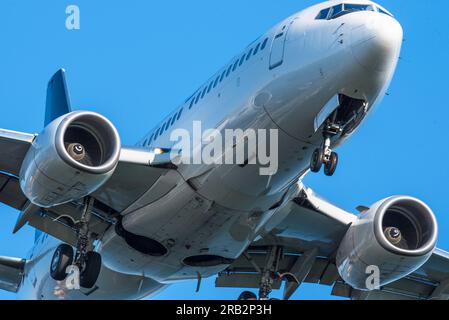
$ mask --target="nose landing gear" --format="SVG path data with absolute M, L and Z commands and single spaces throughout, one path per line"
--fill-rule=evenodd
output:
M 342 128 L 338 125 L 334 124 L 328 124 L 325 129 L 323 133 L 324 139 L 323 145 L 315 150 L 312 156 L 310 168 L 312 172 L 319 173 L 324 163 L 325 169 L 324 171 L 326 176 L 333 176 L 337 168 L 339 159 L 338 154 L 331 149 L 331 138 L 336 135 L 342 132 Z
M 62 244 L 55 250 L 50 267 L 50 274 L 53 279 L 57 281 L 62 281 L 66 280 L 68 267 L 72 266 L 79 269 L 79 279 L 77 279 L 80 287 L 90 289 L 94 287 L 100 273 L 102 262 L 100 254 L 89 250 L 93 247 L 88 226 L 92 213 L 92 208 L 94 200 L 91 198 L 87 198 L 85 206 L 81 219 L 76 223 L 78 236 L 76 251 L 76 254 L 73 248 L 66 244 Z

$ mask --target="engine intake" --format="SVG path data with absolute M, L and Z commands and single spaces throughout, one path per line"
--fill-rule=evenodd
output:
M 421 256 L 426 254 L 435 248 L 437 231 L 437 224 L 434 215 L 428 206 L 418 200 L 410 198 L 402 198 L 392 198 L 388 200 L 380 206 L 378 215 L 376 216 L 375 227 L 376 236 L 380 243 L 385 249 L 395 253 L 407 256 Z
M 351 226 L 341 244 L 337 254 L 337 267 L 342 278 L 353 287 L 360 290 L 372 290 L 367 281 L 372 274 L 369 270 L 374 266 L 378 268 L 380 272 L 379 286 L 391 283 L 412 273 L 421 267 L 430 257 L 435 249 L 438 235 L 438 226 L 432 210 L 419 199 L 403 196 L 389 198 L 376 203 L 370 210 L 362 214 L 357 222 Z
M 61 158 L 70 165 L 83 171 L 95 174 L 101 174 L 109 172 L 116 166 L 120 152 L 120 146 L 118 134 L 114 126 L 105 118 L 98 114 L 90 112 L 81 112 L 79 113 L 73 113 L 63 120 L 56 133 L 56 148 Z
M 113 173 L 119 161 L 121 146 L 120 139 L 116 129 L 108 119 L 94 112 L 80 111 L 65 115 L 55 120 L 45 128 L 33 144 L 24 160 L 20 174 L 21 186 L 24 193 L 30 201 L 39 206 L 47 208 L 80 199 L 94 192 L 106 182 Z

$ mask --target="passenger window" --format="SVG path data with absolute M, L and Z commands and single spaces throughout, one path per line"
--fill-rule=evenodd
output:
M 221 76 L 220 81 L 221 83 L 223 81 L 226 75 L 226 70 L 224 70 Z
M 254 51 L 253 55 L 256 55 L 258 52 L 260 48 L 261 44 L 262 43 L 258 43 Z
M 149 146 L 152 142 L 155 136 L 154 133 L 153 133 L 150 138 L 148 142 L 148 144 Z
M 218 77 L 216 79 L 213 87 L 216 88 L 219 82 L 220 78 L 220 76 L 216 76 Z
M 172 119 L 170 126 L 173 126 L 176 120 L 176 114 L 175 114 Z
M 231 71 L 232 71 L 232 65 L 230 65 L 227 71 L 226 76 L 227 78 L 229 76 Z
M 253 50 L 254 49 L 250 49 L 250 50 L 247 55 L 246 57 L 246 61 L 248 61 L 251 57 Z
M 165 127 L 164 131 L 167 131 L 168 130 L 170 125 L 171 119 L 169 119 L 165 125 Z
M 239 60 L 237 60 L 234 65 L 232 69 L 233 73 L 237 68 L 239 63 Z
M 147 138 L 143 143 L 142 145 L 145 147 L 147 144 L 147 140 L 148 142 Z
M 201 99 L 204 98 L 205 95 L 207 91 L 207 87 L 205 87 L 201 95 Z
M 180 120 L 181 116 L 183 112 L 183 107 L 179 112 L 177 118 L 177 120 Z
M 239 66 L 243 66 L 242 65 L 245 60 L 245 55 L 243 55 L 240 60 L 239 65 Z
M 213 80 L 209 85 L 207 92 L 208 94 L 211 90 L 213 85 Z
M 189 108 L 190 109 L 192 109 L 193 105 L 195 102 L 195 98 L 193 97 L 190 103 Z
M 155 140 L 158 136 L 160 131 L 160 128 L 158 128 L 155 133 L 154 139 L 155 137 Z
M 198 103 L 201 96 L 201 92 L 199 92 L 195 100 L 195 104 L 197 104 Z
M 268 41 L 268 38 L 266 38 L 263 43 L 261 47 L 261 50 L 264 50 L 267 45 Z

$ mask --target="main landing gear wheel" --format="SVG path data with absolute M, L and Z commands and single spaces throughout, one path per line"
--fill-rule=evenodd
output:
M 332 152 L 329 158 L 329 159 L 325 165 L 325 175 L 330 177 L 333 176 L 337 168 L 338 164 L 338 154 L 334 152 Z
M 252 292 L 248 291 L 244 291 L 239 297 L 238 300 L 245 301 L 257 301 L 258 299 L 257 295 Z
M 312 172 L 317 173 L 321 170 L 323 163 L 323 159 L 324 157 L 322 149 L 319 149 L 319 148 L 315 150 L 312 156 L 310 168 Z
M 87 252 L 85 259 L 85 265 L 80 275 L 80 286 L 84 288 L 89 289 L 93 288 L 95 284 L 98 279 L 101 269 L 102 262 L 101 255 L 96 252 Z
M 66 244 L 61 244 L 55 251 L 51 263 L 50 270 L 50 274 L 53 279 L 57 281 L 64 281 L 67 276 L 66 269 L 73 263 L 74 255 L 74 251 L 72 247 Z

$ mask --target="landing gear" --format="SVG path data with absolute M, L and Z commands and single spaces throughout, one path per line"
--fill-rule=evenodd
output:
M 256 301 L 258 300 L 257 295 L 252 292 L 248 291 L 244 291 L 239 297 L 238 300 L 243 301 Z
M 311 162 L 311 166 L 310 167 L 312 172 L 317 173 L 321 170 L 323 164 L 324 154 L 322 149 L 321 148 L 317 148 L 314 152 L 312 156 Z
M 51 262 L 50 273 L 52 278 L 58 281 L 62 281 L 66 278 L 67 274 L 66 270 L 68 266 L 72 265 L 74 257 L 74 251 L 72 247 L 66 244 L 61 244 L 55 251 Z
M 277 277 L 279 269 L 279 265 L 281 258 L 283 255 L 283 251 L 282 247 L 275 246 L 271 247 L 267 256 L 266 264 L 264 270 L 262 270 L 262 276 L 260 284 L 259 293 L 259 300 L 269 300 L 269 296 L 272 291 L 273 285 Z
M 90 251 L 86 255 L 84 268 L 81 269 L 80 280 L 80 286 L 88 289 L 93 288 L 97 280 L 100 273 L 102 262 L 100 253 Z
M 312 156 L 310 167 L 311 171 L 317 173 L 319 172 L 324 164 L 325 168 L 325 176 L 333 176 L 337 168 L 338 164 L 338 154 L 334 152 L 331 148 L 331 138 L 337 135 L 342 132 L 342 128 L 339 126 L 330 122 L 329 122 L 323 131 L 324 142 L 323 145 L 315 150 Z
M 324 171 L 326 176 L 333 176 L 337 168 L 338 164 L 338 154 L 334 152 L 333 151 L 330 155 L 329 160 L 326 162 Z
M 283 276 L 279 272 L 280 262 L 283 256 L 283 248 L 279 246 L 271 246 L 268 250 L 264 268 L 262 270 L 247 253 L 244 254 L 247 259 L 254 267 L 254 269 L 261 275 L 259 286 L 259 296 L 249 291 L 245 291 L 240 295 L 238 300 L 244 300 L 248 301 L 253 300 L 262 300 L 260 301 L 275 300 L 269 298 L 269 296 L 273 290 L 273 286 L 277 280 L 282 280 Z
M 329 149 L 324 151 L 318 147 L 313 154 L 311 162 L 310 168 L 312 172 L 316 173 L 320 172 L 320 171 L 324 163 L 324 171 L 325 175 L 330 177 L 333 176 L 336 171 L 338 164 L 338 154 L 334 152 Z
M 64 244 L 60 245 L 56 250 L 53 257 L 50 269 L 51 276 L 54 280 L 63 281 L 67 276 L 66 269 L 71 265 L 77 267 L 80 272 L 80 276 L 79 283 L 81 287 L 88 289 L 93 288 L 97 280 L 100 273 L 102 262 L 100 254 L 91 250 L 93 246 L 90 232 L 89 231 L 89 224 L 92 213 L 92 209 L 94 200 L 91 198 L 86 198 L 86 201 L 84 210 L 80 220 L 76 223 L 78 239 L 76 249 L 76 254 L 71 246 Z

